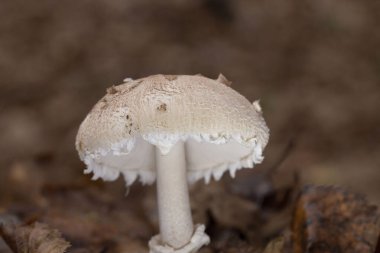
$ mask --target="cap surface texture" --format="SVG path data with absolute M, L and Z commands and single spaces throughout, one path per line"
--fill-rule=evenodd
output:
M 123 84 L 109 88 L 106 95 L 95 105 L 80 126 L 76 140 L 76 147 L 82 160 L 86 163 L 87 167 L 84 173 L 94 173 L 93 179 L 115 180 L 122 173 L 128 186 L 139 178 L 142 183 L 152 183 L 155 179 L 155 146 L 165 155 L 179 141 L 185 141 L 188 179 L 191 183 L 203 178 L 207 183 L 212 177 L 218 180 L 228 170 L 233 177 L 236 170 L 245 167 L 250 167 L 262 161 L 262 152 L 268 142 L 269 132 L 261 113 L 261 109 L 256 101 L 253 105 L 248 100 L 224 83 L 201 76 L 175 75 L 155 75 L 136 80 L 126 79 Z

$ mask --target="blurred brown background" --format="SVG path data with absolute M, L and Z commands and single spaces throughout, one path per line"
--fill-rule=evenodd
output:
M 294 0 L 290 1 L 200 0 L 191 1 L 181 0 L 156 1 L 136 0 L 92 0 L 36 1 L 2 0 L 0 5 L 0 209 L 15 200 L 25 179 L 37 184 L 42 182 L 67 183 L 82 177 L 83 164 L 79 161 L 74 146 L 75 135 L 80 123 L 95 102 L 103 96 L 107 87 L 121 83 L 125 77 L 138 78 L 156 73 L 173 74 L 201 74 L 215 79 L 220 72 L 233 82 L 233 87 L 251 100 L 261 99 L 265 117 L 271 130 L 271 140 L 265 152 L 264 168 L 271 166 L 291 139 L 297 144 L 278 172 L 286 174 L 299 169 L 303 182 L 341 185 L 366 195 L 374 203 L 380 204 L 380 115 L 380 2 L 371 0 L 320 0 L 316 1 Z

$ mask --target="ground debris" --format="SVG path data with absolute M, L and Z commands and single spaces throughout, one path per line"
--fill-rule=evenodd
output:
M 374 252 L 379 235 L 379 215 L 376 207 L 369 205 L 361 195 L 348 192 L 338 187 L 308 186 L 298 190 L 297 181 L 289 182 L 288 188 L 282 185 L 278 189 L 275 183 L 270 193 L 263 196 L 264 201 L 258 201 L 233 191 L 227 186 L 231 183 L 228 179 L 227 182 L 213 182 L 206 187 L 198 185 L 192 189 L 192 204 L 195 223 L 207 224 L 207 233 L 211 238 L 211 244 L 201 249 L 200 253 L 213 253 L 217 252 L 234 253 L 297 253 L 344 252 L 367 253 Z M 126 200 L 122 191 L 104 190 L 102 186 L 80 187 L 70 185 L 66 187 L 44 187 L 42 194 L 47 203 L 38 213 L 24 206 L 9 209 L 10 216 L 0 216 L 1 235 L 13 252 L 44 253 L 62 253 L 70 245 L 60 237 L 59 231 L 50 229 L 46 224 L 57 229 L 63 233 L 72 246 L 68 252 L 72 253 L 99 252 L 116 253 L 129 252 L 138 253 L 147 251 L 146 244 L 150 237 L 158 231 L 156 212 L 155 194 L 153 190 L 144 193 L 136 188 Z M 297 193 L 298 197 L 287 197 L 283 194 L 285 189 L 291 189 L 292 195 Z M 143 201 L 151 200 L 149 205 L 143 208 Z
M 60 232 L 58 230 L 50 228 L 48 225 L 41 223 L 36 222 L 30 225 L 21 225 L 14 222 L 9 222 L 2 220 L 0 227 L 0 234 L 11 250 L 15 253 L 64 253 L 70 247 L 70 243 L 63 239 Z
M 283 253 L 285 241 L 285 237 L 284 236 L 280 236 L 276 238 L 275 238 L 271 241 L 268 244 L 263 252 L 264 253 Z
M 339 187 L 317 186 L 308 186 L 304 188 L 298 200 L 293 217 L 291 245 L 288 252 L 301 253 L 327 253 L 331 252 L 358 253 L 374 253 L 380 230 L 380 218 L 379 213 L 376 207 L 369 204 L 365 198 L 359 194 L 351 193 Z

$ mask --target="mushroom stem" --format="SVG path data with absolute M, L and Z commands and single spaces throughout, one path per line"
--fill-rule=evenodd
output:
M 156 147 L 157 184 L 158 206 L 159 215 L 160 233 L 161 239 L 163 244 L 167 244 L 174 248 L 180 248 L 189 243 L 193 233 L 193 224 L 192 220 L 186 172 L 185 147 L 184 142 L 180 141 L 172 147 L 168 154 L 163 155 L 160 150 Z

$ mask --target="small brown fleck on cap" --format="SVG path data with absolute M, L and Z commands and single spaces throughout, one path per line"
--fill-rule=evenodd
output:
M 220 73 L 217 79 L 215 80 L 217 81 L 228 86 L 231 86 L 232 82 L 227 79 L 224 75 Z
M 177 76 L 175 75 L 164 75 L 165 79 L 169 80 L 167 81 L 172 81 L 177 79 Z
M 112 86 L 108 88 L 106 89 L 108 90 L 106 90 L 108 94 L 116 94 L 118 92 L 114 84 L 113 86 Z
M 167 109 L 167 105 L 164 103 L 159 106 L 157 108 L 158 111 L 165 112 Z

